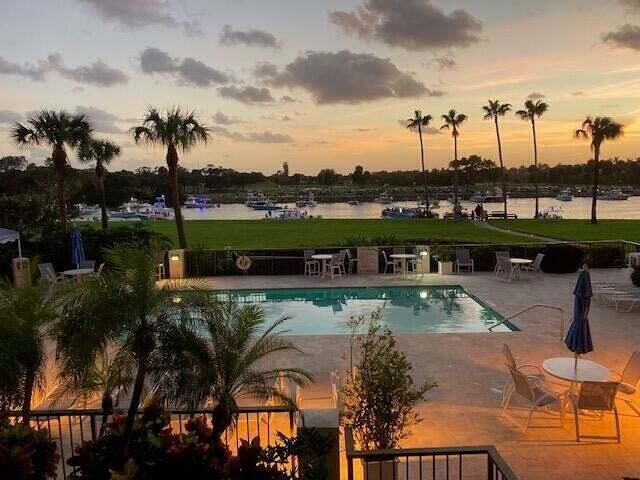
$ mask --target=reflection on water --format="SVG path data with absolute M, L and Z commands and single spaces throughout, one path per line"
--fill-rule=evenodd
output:
M 316 207 L 307 209 L 308 214 L 325 218 L 379 218 L 384 205 L 370 202 L 366 202 L 358 205 L 350 205 L 346 203 L 319 203 Z M 183 214 L 186 219 L 263 219 L 266 212 L 251 209 L 242 204 L 223 204 L 220 208 L 202 209 L 184 209 Z M 598 205 L 598 213 L 600 219 L 640 219 L 640 197 L 631 197 L 625 201 L 607 201 L 599 200 Z M 552 198 L 540 198 L 540 211 L 553 206 L 561 209 L 560 213 L 563 218 L 582 219 L 590 218 L 591 198 L 575 198 L 570 202 L 562 202 Z M 534 198 L 517 198 L 508 200 L 508 212 L 517 214 L 519 218 L 532 218 L 534 213 Z M 452 210 L 452 205 L 446 201 L 440 201 L 441 208 L 436 211 L 442 215 Z M 502 204 L 486 204 L 485 208 L 489 211 L 502 209 Z M 395 202 L 397 206 L 416 207 L 415 202 Z M 470 202 L 463 201 L 462 204 L 469 212 L 476 206 Z M 286 204 L 288 208 L 295 208 L 295 204 Z
M 285 325 L 291 335 L 313 335 L 348 334 L 346 321 L 350 316 L 370 313 L 380 307 L 383 315 L 382 320 L 395 333 L 419 333 L 486 332 L 489 327 L 503 319 L 496 312 L 484 306 L 468 294 L 462 287 L 393 287 L 245 290 L 221 292 L 217 295 L 222 299 L 232 299 L 241 303 L 259 304 L 265 311 L 268 320 L 272 321 L 284 315 L 291 317 Z M 495 331 L 509 331 L 508 327 L 500 326 Z

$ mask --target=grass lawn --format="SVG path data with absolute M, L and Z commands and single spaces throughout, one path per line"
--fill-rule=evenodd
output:
M 524 232 L 557 239 L 573 241 L 600 240 L 624 240 L 640 242 L 640 220 L 599 220 L 596 225 L 592 225 L 589 220 L 545 220 L 523 219 L 521 220 L 500 220 L 490 221 L 493 225 L 515 231 Z
M 453 241 L 461 243 L 520 243 L 526 240 L 522 236 L 506 234 L 479 227 L 470 222 L 455 222 L 447 220 L 402 220 L 360 219 L 334 220 L 313 220 L 270 221 L 260 220 L 197 220 L 185 222 L 189 247 L 223 248 L 229 246 L 236 248 L 265 248 L 315 246 L 336 246 L 346 239 L 361 236 L 369 238 L 392 235 L 401 240 L 410 240 L 418 242 L 437 241 Z M 176 223 L 168 221 L 146 222 L 153 229 L 168 236 L 177 245 Z M 112 226 L 118 225 L 114 222 Z

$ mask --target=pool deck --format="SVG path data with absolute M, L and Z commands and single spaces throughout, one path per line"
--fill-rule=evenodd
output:
M 514 399 L 512 408 L 504 415 L 499 407 L 501 391 L 508 377 L 501 352 L 503 343 L 508 343 L 520 363 L 541 365 L 546 358 L 572 355 L 560 340 L 560 324 L 558 311 L 535 309 L 512 321 L 521 331 L 500 333 L 430 333 L 397 335 L 397 343 L 413 364 L 415 382 L 436 381 L 439 387 L 427 393 L 427 401 L 417 407 L 424 421 L 414 428 L 414 435 L 402 445 L 412 447 L 494 444 L 520 479 L 611 479 L 625 476 L 640 477 L 640 418 L 623 401 L 617 401 L 621 417 L 622 442 L 618 444 L 598 441 L 576 442 L 572 414 L 567 414 L 565 428 L 560 427 L 558 417 L 540 413 L 535 415 L 527 434 L 522 432 L 527 413 L 523 402 Z M 423 277 L 404 279 L 380 275 L 354 275 L 334 281 L 296 276 L 215 277 L 206 279 L 208 287 L 214 289 L 424 285 L 460 285 L 502 315 L 507 316 L 532 304 L 547 304 L 561 307 L 565 314 L 565 331 L 570 321 L 573 308 L 573 289 L 578 274 L 536 276 L 530 279 L 508 283 L 496 279 L 490 273 L 477 273 L 472 275 L 443 276 L 432 274 Z M 594 303 L 591 308 L 590 321 L 595 351 L 585 356 L 616 371 L 621 371 L 632 352 L 640 348 L 640 314 L 636 311 L 632 313 L 618 313 L 613 308 Z M 347 336 L 292 336 L 304 354 L 275 359 L 310 370 L 317 382 L 302 392 L 302 407 L 320 407 L 324 402 L 316 399 L 329 396 L 329 375 L 332 370 L 346 371 Z M 606 414 L 602 420 L 580 416 L 583 433 L 610 435 L 614 432 L 612 416 Z M 628 282 L 628 271 L 624 268 L 591 271 L 592 281 L 606 280 Z M 567 384 L 553 382 L 557 392 L 566 389 Z

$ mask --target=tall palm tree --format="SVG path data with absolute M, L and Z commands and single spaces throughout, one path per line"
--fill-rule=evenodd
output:
M 0 375 L 0 390 L 13 387 L 18 394 L 13 396 L 13 400 L 21 405 L 23 422 L 28 425 L 34 392 L 44 389 L 45 377 L 44 373 L 47 356 L 46 346 L 48 329 L 59 316 L 58 303 L 59 298 L 58 291 L 46 282 L 35 282 L 35 273 L 31 285 L 19 288 L 4 280 L 0 282 L 0 310 L 1 314 L 0 327 L 2 371 Z M 31 269 L 34 274 L 37 260 L 33 261 Z
M 108 219 L 106 207 L 106 199 L 104 187 L 104 177 L 107 171 L 105 167 L 114 159 L 119 156 L 121 151 L 119 146 L 112 142 L 107 140 L 97 140 L 91 139 L 81 145 L 79 149 L 79 157 L 81 161 L 86 163 L 95 162 L 95 173 L 97 182 L 100 206 L 101 208 L 101 221 L 103 230 L 108 228 Z
M 183 249 L 187 248 L 187 244 L 180 204 L 178 182 L 178 165 L 179 161 L 178 150 L 187 153 L 199 143 L 206 143 L 210 137 L 210 129 L 198 120 L 194 112 L 183 111 L 180 107 L 169 109 L 164 115 L 155 108 L 150 106 L 140 125 L 131 129 L 135 142 L 167 147 L 166 161 L 168 169 L 169 182 L 180 246 Z
M 597 201 L 598 189 L 599 161 L 601 146 L 605 140 L 614 140 L 622 136 L 624 132 L 624 126 L 614 121 L 608 117 L 595 117 L 587 116 L 583 122 L 581 127 L 575 131 L 575 137 L 591 140 L 590 146 L 594 153 L 594 164 L 592 194 L 591 224 L 597 224 Z
M 454 142 L 454 178 L 454 202 L 457 207 L 458 203 L 458 158 L 457 141 L 460 134 L 459 129 L 462 124 L 468 119 L 467 115 L 458 113 L 452 108 L 447 114 L 443 114 L 441 118 L 444 123 L 441 127 L 441 129 L 451 130 L 451 134 Z
M 197 322 L 192 301 L 197 292 L 178 294 L 174 290 L 198 290 L 202 282 L 191 280 L 176 281 L 165 284 L 161 289 L 156 286 L 155 269 L 157 252 L 154 248 L 142 249 L 130 246 L 120 246 L 105 252 L 105 261 L 111 267 L 98 278 L 88 279 L 76 287 L 66 300 L 63 314 L 52 330 L 56 343 L 60 369 L 78 385 L 87 375 L 87 369 L 96 364 L 96 355 L 108 348 L 114 349 L 115 355 L 132 355 L 135 361 L 133 386 L 123 436 L 124 449 L 128 446 L 136 413 L 139 407 L 153 356 L 163 345 L 163 341 L 174 333 L 179 325 L 196 327 Z
M 424 149 L 422 135 L 422 129 L 427 128 L 432 120 L 432 116 L 428 114 L 423 116 L 421 110 L 415 110 L 414 117 L 407 119 L 407 128 L 413 130 L 417 129 L 419 136 L 422 172 L 424 187 L 424 197 L 427 216 L 429 215 L 429 202 L 427 180 L 427 176 L 425 168 Z
M 43 144 L 52 148 L 52 160 L 56 176 L 58 209 L 62 227 L 66 230 L 67 222 L 67 212 L 65 196 L 65 179 L 68 162 L 66 147 L 75 148 L 90 137 L 92 130 L 84 114 L 71 114 L 63 110 L 57 111 L 44 109 L 28 118 L 26 124 L 15 123 L 10 134 L 17 145 L 27 147 L 35 147 Z
M 198 307 L 206 327 L 200 332 L 185 329 L 181 335 L 175 335 L 169 340 L 173 342 L 170 348 L 163 349 L 155 362 L 161 373 L 157 383 L 161 398 L 170 403 L 183 405 L 195 409 L 211 399 L 216 406 L 213 412 L 213 425 L 214 435 L 217 440 L 232 423 L 238 412 L 238 400 L 244 397 L 261 400 L 275 398 L 287 405 L 295 406 L 295 401 L 275 385 L 279 379 L 293 382 L 298 385 L 305 385 L 311 378 L 310 374 L 299 368 L 269 366 L 270 357 L 279 352 L 299 352 L 298 348 L 290 341 L 281 336 L 286 332 L 279 329 L 288 319 L 284 316 L 267 327 L 263 309 L 255 305 L 239 305 L 233 302 L 220 302 L 212 297 Z
M 535 218 L 538 218 L 539 214 L 539 192 L 538 157 L 535 119 L 541 117 L 548 109 L 548 105 L 539 99 L 534 102 L 531 98 L 524 103 L 525 109 L 516 111 L 516 115 L 523 120 L 531 122 L 533 135 L 534 156 L 535 176 L 534 180 L 535 186 Z
M 511 110 L 511 104 L 507 103 L 502 104 L 497 100 L 488 100 L 488 104 L 482 107 L 485 113 L 484 118 L 486 120 L 494 119 L 497 140 L 500 166 L 502 171 L 502 191 L 504 207 L 504 218 L 507 219 L 507 203 L 506 180 L 506 170 L 504 167 L 498 118 L 503 116 Z

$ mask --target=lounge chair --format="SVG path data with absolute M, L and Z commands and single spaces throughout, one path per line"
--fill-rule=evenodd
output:
M 523 431 L 526 432 L 530 424 L 535 411 L 547 410 L 549 406 L 556 404 L 560 407 L 560 420 L 561 426 L 564 426 L 564 421 L 562 409 L 562 402 L 559 395 L 547 389 L 544 383 L 534 382 L 529 376 L 517 369 L 508 366 L 509 371 L 513 380 L 514 388 L 514 392 L 528 403 L 529 407 L 529 415 Z M 504 406 L 503 411 L 507 410 L 513 394 Z
M 470 253 L 468 249 L 457 248 L 455 251 L 456 258 L 455 262 L 456 270 L 459 274 L 464 269 L 470 273 L 474 273 L 474 260 L 470 258 Z
M 312 258 L 315 253 L 315 250 L 303 250 L 304 260 L 304 275 L 315 276 L 320 274 L 321 266 L 320 261 Z
M 620 444 L 620 431 L 618 414 L 615 400 L 619 384 L 616 382 L 581 382 L 579 390 L 577 394 L 569 391 L 565 394 L 573 407 L 575 416 L 576 440 L 580 442 L 582 438 L 597 439 L 614 439 Z M 616 432 L 616 437 L 589 436 L 580 434 L 579 425 L 579 414 L 580 410 L 590 410 L 596 412 L 613 412 L 615 420 Z
M 636 351 L 631 356 L 622 374 L 615 372 L 614 373 L 620 377 L 618 389 L 618 395 L 622 394 L 623 396 L 622 400 L 632 408 L 639 417 L 640 415 L 640 403 L 634 398 L 639 393 L 638 384 L 640 381 L 640 351 Z
M 66 279 L 62 273 L 56 273 L 54 268 L 51 263 L 42 263 L 38 265 L 38 269 L 42 279 L 52 283 L 56 283 L 64 281 Z
M 532 382 L 539 383 L 543 383 L 545 380 L 545 376 L 539 367 L 531 364 L 525 364 L 517 365 L 515 358 L 508 344 L 503 344 L 503 354 L 505 358 L 505 364 L 508 368 L 517 369 L 526 374 Z M 515 386 L 512 378 L 510 374 L 508 382 L 505 385 L 502 395 L 501 406 L 505 407 L 514 391 Z
M 610 298 L 615 306 L 616 311 L 630 313 L 636 305 L 640 305 L 640 295 L 628 293 L 630 294 L 626 294 L 614 295 Z
M 541 266 L 541 264 L 543 260 L 545 255 L 541 253 L 538 253 L 535 258 L 532 264 L 530 265 L 525 265 L 521 267 L 521 270 L 526 272 L 535 273 L 542 273 Z

